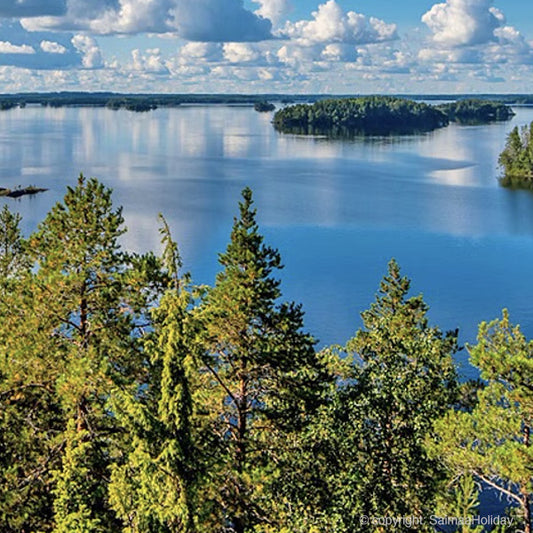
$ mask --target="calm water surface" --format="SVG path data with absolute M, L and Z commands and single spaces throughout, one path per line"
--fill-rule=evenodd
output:
M 23 215 L 25 232 L 35 229 L 52 205 L 63 197 L 66 185 L 75 184 L 78 173 L 96 177 L 114 189 L 115 204 L 122 204 L 129 231 L 123 243 L 132 251 L 159 250 L 157 213 L 162 212 L 170 223 L 187 266 L 197 283 L 212 283 L 218 267 L 217 254 L 225 249 L 241 189 L 246 185 L 253 187 L 261 226 L 269 243 L 279 248 L 286 266 L 282 273 L 284 297 L 302 302 L 307 313 L 307 328 L 319 338 L 321 345 L 346 341 L 360 325 L 359 312 L 370 305 L 389 259 L 394 256 L 413 282 L 413 292 L 422 292 L 431 307 L 430 320 L 444 329 L 460 327 L 462 342 L 474 342 L 478 322 L 498 317 L 503 306 L 509 308 L 512 320 L 521 324 L 528 336 L 533 336 L 533 276 L 533 193 L 505 190 L 497 185 L 497 157 L 512 126 L 533 121 L 533 109 L 518 108 L 514 121 L 486 126 L 455 126 L 420 136 L 362 139 L 343 141 L 281 135 L 272 130 L 270 114 L 260 114 L 246 107 L 191 106 L 142 114 L 93 108 L 67 109 L 25 108 L 0 113 L 0 187 L 33 184 L 50 188 L 49 193 L 8 203 Z M 472 374 L 462 351 L 463 374 Z

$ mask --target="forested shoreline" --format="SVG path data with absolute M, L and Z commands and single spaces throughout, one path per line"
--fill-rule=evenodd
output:
M 162 254 L 137 254 L 124 251 L 118 241 L 125 231 L 121 208 L 113 206 L 111 191 L 98 181 L 81 177 L 28 238 L 21 235 L 20 218 L 5 206 L 0 213 L 0 531 L 5 532 L 101 533 L 168 532 L 302 533 L 383 531 L 381 525 L 368 525 L 360 517 L 419 517 L 418 531 L 435 531 L 429 516 L 476 517 L 478 510 L 478 483 L 500 492 L 512 504 L 508 511 L 512 524 L 496 531 L 530 532 L 531 467 L 533 455 L 529 437 L 533 414 L 533 342 L 526 340 L 505 309 L 500 319 L 480 324 L 477 343 L 466 348 L 483 381 L 462 381 L 452 357 L 459 350 L 456 331 L 443 332 L 429 323 L 424 298 L 411 294 L 411 283 L 392 259 L 371 307 L 362 313 L 363 325 L 345 344 L 318 350 L 312 334 L 306 331 L 302 306 L 283 300 L 279 278 L 282 262 L 279 251 L 265 243 L 258 226 L 251 189 L 244 189 L 227 248 L 219 257 L 220 271 L 213 286 L 196 286 L 191 275 L 183 273 L 179 251 L 166 222 L 161 216 Z M 480 531 L 479 527 L 463 526 L 458 531 Z M 394 531 L 413 531 L 402 523 Z

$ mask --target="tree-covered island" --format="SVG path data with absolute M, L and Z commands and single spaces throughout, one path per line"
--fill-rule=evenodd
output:
M 503 175 L 500 179 L 500 182 L 503 186 L 515 188 L 533 189 L 533 122 L 528 126 L 524 126 L 520 128 L 517 126 L 509 133 L 504 150 L 500 154 L 498 162 L 503 171 Z
M 326 134 L 330 136 L 339 136 L 363 134 L 404 134 L 430 131 L 448 125 L 449 120 L 445 113 L 430 105 L 401 98 L 380 96 L 366 96 L 355 98 L 339 98 L 322 100 L 311 104 L 298 104 L 281 109 L 275 114 L 273 123 L 276 129 L 285 133 L 308 134 Z
M 438 105 L 437 108 L 447 115 L 450 121 L 466 124 L 482 124 L 490 122 L 509 120 L 515 114 L 511 107 L 503 103 L 488 100 L 476 99 L 461 99 L 454 102 Z

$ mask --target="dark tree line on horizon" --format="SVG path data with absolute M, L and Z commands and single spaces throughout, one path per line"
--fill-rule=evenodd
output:
M 361 516 L 474 517 L 478 511 L 478 482 L 508 497 L 513 525 L 494 532 L 531 532 L 532 454 L 529 433 L 533 420 L 533 346 L 503 311 L 502 318 L 480 325 L 477 345 L 468 346 L 472 363 L 480 369 L 483 383 L 461 382 L 452 357 L 458 349 L 456 331 L 444 332 L 428 323 L 426 302 L 410 292 L 410 281 L 392 259 L 371 307 L 362 313 L 363 325 L 345 345 L 317 350 L 315 338 L 305 330 L 302 306 L 283 299 L 279 277 L 282 262 L 278 250 L 263 242 L 250 188 L 244 189 L 227 248 L 219 257 L 220 269 L 213 286 L 195 286 L 189 274 L 183 273 L 179 251 L 165 220 L 161 218 L 162 254 L 137 254 L 124 251 L 118 241 L 125 231 L 121 208 L 113 207 L 111 191 L 97 180 L 81 177 L 28 238 L 21 236 L 20 218 L 5 206 L 0 212 L 0 532 L 5 533 L 353 533 L 385 530 L 360 521 Z M 417 531 L 434 531 L 427 519 Z M 480 531 L 478 527 L 463 526 L 461 533 Z M 413 531 L 406 524 L 394 531 Z

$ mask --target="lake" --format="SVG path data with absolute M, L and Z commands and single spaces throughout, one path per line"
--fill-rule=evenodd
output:
M 185 265 L 197 283 L 212 283 L 218 270 L 217 255 L 226 245 L 242 188 L 248 184 L 254 191 L 260 225 L 268 243 L 280 249 L 285 266 L 281 274 L 284 297 L 304 303 L 307 327 L 320 341 L 320 345 L 345 342 L 361 324 L 359 313 L 370 305 L 390 258 L 395 257 L 412 282 L 413 293 L 422 293 L 430 308 L 430 321 L 444 329 L 460 328 L 460 342 L 474 342 L 478 322 L 498 317 L 503 307 L 509 308 L 512 321 L 521 324 L 527 336 L 533 336 L 533 193 L 502 189 L 498 184 L 497 159 L 512 126 L 533 121 L 533 108 L 517 108 L 513 121 L 482 126 L 451 126 L 428 134 L 382 138 L 360 138 L 346 141 L 285 135 L 275 132 L 270 122 L 273 115 L 257 113 L 249 107 L 187 106 L 144 113 L 91 108 L 53 108 L 29 107 L 0 113 L 0 186 L 35 185 L 50 188 L 47 193 L 18 200 L 0 199 L 22 214 L 25 233 L 34 230 L 54 203 L 63 197 L 66 185 L 74 185 L 80 172 L 100 179 L 114 190 L 115 205 L 123 205 L 128 232 L 123 245 L 134 251 L 160 250 L 157 213 L 164 213 L 180 246 Z M 458 355 L 463 376 L 473 376 L 465 350 Z

